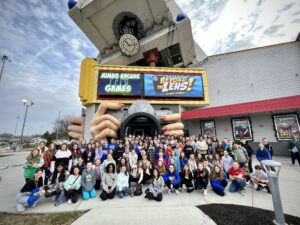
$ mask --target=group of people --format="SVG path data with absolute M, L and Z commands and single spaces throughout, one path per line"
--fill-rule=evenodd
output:
M 47 198 L 51 198 L 56 206 L 65 202 L 69 204 L 76 203 L 80 194 L 84 200 L 96 197 L 97 189 L 101 192 L 99 196 L 103 201 L 114 198 L 116 194 L 120 199 L 127 195 L 138 196 L 144 193 L 144 197 L 150 200 L 162 201 L 164 189 L 169 193 L 192 192 L 196 190 L 206 195 L 209 184 L 214 192 L 220 196 L 224 196 L 226 186 L 230 183 L 229 192 L 239 192 L 245 196 L 245 187 L 247 183 L 258 191 L 265 189 L 270 193 L 268 177 L 260 165 L 252 166 L 252 154 L 260 161 L 272 158 L 272 148 L 264 138 L 257 151 L 253 150 L 244 139 L 239 142 L 233 142 L 226 138 L 219 142 L 217 137 L 197 136 L 186 137 L 162 136 L 149 137 L 130 135 L 124 139 L 104 139 L 99 142 L 92 140 L 88 142 L 82 140 L 78 143 L 72 143 L 69 147 L 66 143 L 58 147 L 52 142 L 47 148 L 44 142 L 39 143 L 38 147 L 29 154 L 24 165 L 24 174 L 25 184 L 17 196 L 17 208 L 19 212 L 24 211 L 26 207 L 34 207 L 38 199 L 43 195 Z

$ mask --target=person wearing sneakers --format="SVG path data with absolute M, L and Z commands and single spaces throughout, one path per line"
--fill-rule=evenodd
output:
M 181 181 L 181 192 L 183 188 L 183 185 L 187 186 L 186 187 L 187 192 L 190 193 L 194 191 L 193 180 L 193 174 L 191 170 L 190 171 L 190 166 L 187 164 L 185 164 L 183 169 L 180 173 Z
M 244 178 L 244 171 L 239 167 L 240 165 L 238 161 L 233 161 L 232 166 L 228 171 L 229 177 L 232 182 L 229 189 L 231 193 L 232 192 L 236 192 L 239 191 L 242 196 L 245 196 L 245 190 L 246 182 Z
M 198 162 L 198 168 L 195 172 L 194 175 L 194 179 L 195 189 L 203 192 L 204 195 L 207 195 L 207 193 L 208 177 L 209 173 L 208 171 L 205 167 L 204 169 L 204 165 L 200 162 L 199 164 Z
M 163 178 L 165 183 L 168 188 L 168 193 L 175 192 L 177 194 L 179 194 L 178 190 L 180 186 L 180 178 L 179 173 L 175 171 L 175 168 L 173 164 L 170 164 L 168 169 Z
M 209 177 L 211 185 L 212 188 L 215 193 L 221 196 L 224 196 L 225 194 L 224 190 L 228 183 L 227 184 L 226 178 L 226 174 L 219 165 L 215 165 L 212 170 L 210 174 L 209 173 Z
M 68 204 L 76 203 L 78 199 L 78 196 L 80 192 L 81 183 L 81 179 L 80 170 L 79 166 L 74 166 L 73 169 L 73 174 L 71 174 L 65 182 L 64 184 L 65 194 L 68 200 Z
M 25 211 L 26 207 L 33 207 L 35 206 L 37 201 L 40 197 L 40 195 L 44 194 L 45 190 L 40 188 L 43 186 L 43 180 L 42 178 L 43 174 L 42 170 L 36 170 L 34 174 L 32 179 L 28 180 L 17 195 L 16 199 L 17 205 L 17 212 L 21 212 Z
M 90 161 L 88 161 L 86 167 L 86 168 L 82 173 L 81 185 L 82 187 L 82 194 L 83 200 L 87 200 L 90 198 L 94 198 L 96 195 L 95 187 L 96 181 L 96 174 L 92 167 L 93 167 L 92 162 Z
M 259 191 L 265 188 L 269 194 L 270 193 L 271 193 L 269 185 L 269 180 L 267 175 L 262 169 L 260 165 L 256 165 L 255 167 L 255 171 L 252 173 L 250 175 L 251 183 L 252 181 L 254 185 L 258 185 L 257 186 L 256 190 Z

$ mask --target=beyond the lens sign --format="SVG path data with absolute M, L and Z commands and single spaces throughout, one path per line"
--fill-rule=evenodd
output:
M 168 98 L 172 97 L 195 98 L 202 98 L 203 96 L 202 76 L 180 75 L 173 75 L 161 74 L 157 75 L 151 74 L 144 74 L 144 96 L 147 97 L 168 97 Z
M 203 87 L 203 83 L 202 76 L 199 74 L 192 75 L 186 74 L 169 74 L 157 73 L 129 72 L 99 71 L 98 84 L 98 97 L 117 96 L 122 97 L 130 96 L 134 97 L 153 98 L 204 98 Z

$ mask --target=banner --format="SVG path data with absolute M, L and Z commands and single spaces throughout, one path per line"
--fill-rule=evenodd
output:
M 139 73 L 115 72 L 101 72 L 100 70 L 99 74 L 98 85 L 98 96 L 114 95 L 115 96 L 141 96 L 142 92 L 141 83 L 141 74 Z
M 144 97 L 164 97 L 173 98 L 177 97 L 188 98 L 202 98 L 204 97 L 203 93 L 202 76 L 198 75 L 181 75 L 157 74 L 159 75 L 153 74 L 148 74 L 148 73 L 144 75 Z

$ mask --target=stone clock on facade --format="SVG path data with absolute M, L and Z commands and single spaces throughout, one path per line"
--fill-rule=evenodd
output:
M 133 56 L 137 54 L 139 50 L 140 47 L 138 39 L 133 35 L 131 34 L 125 34 L 123 35 L 122 35 L 119 41 L 119 46 L 122 53 L 127 56 Z

